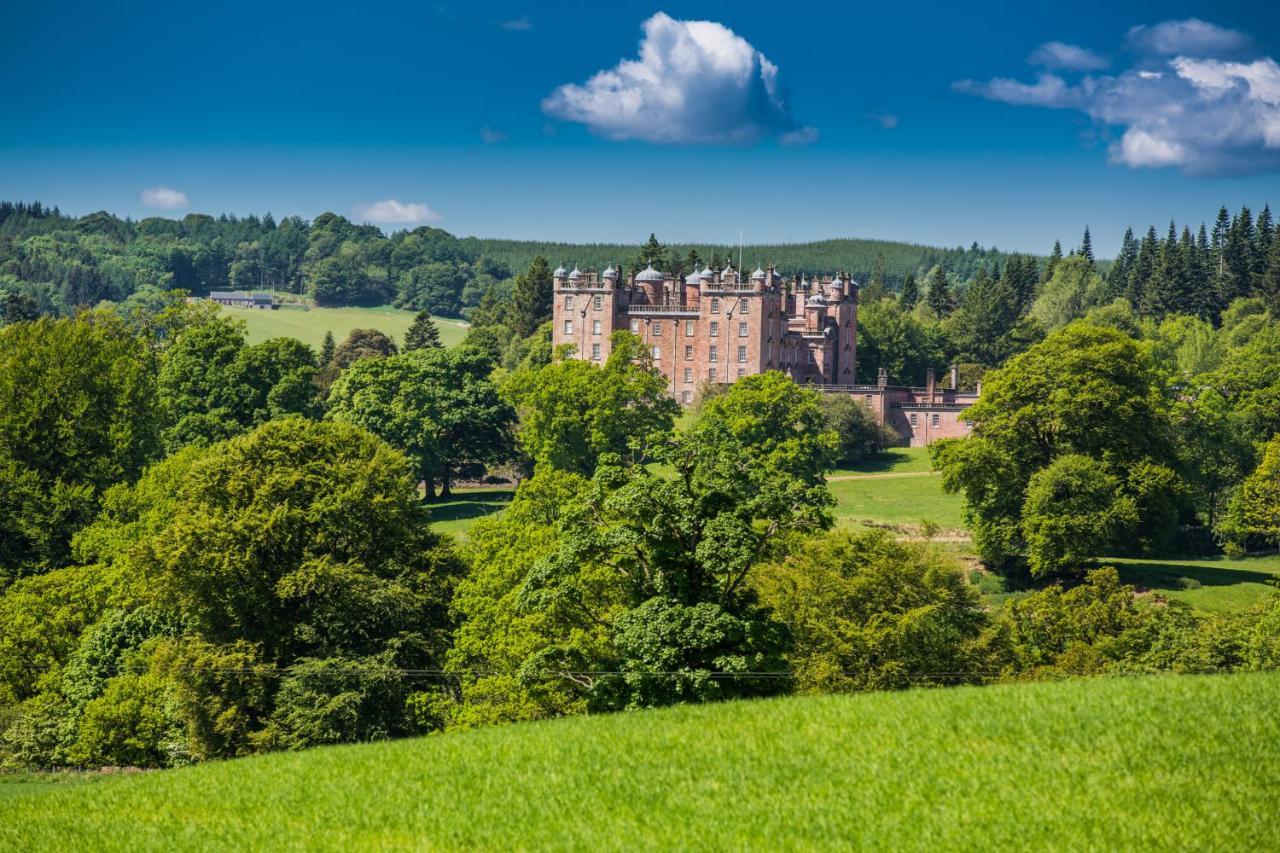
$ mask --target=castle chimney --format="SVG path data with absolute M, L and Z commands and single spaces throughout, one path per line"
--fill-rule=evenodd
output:
M 952 364 L 950 367 L 950 390 L 958 390 L 958 365 Z
M 934 402 L 934 397 L 936 385 L 936 372 L 934 368 L 930 367 L 926 369 L 926 391 L 930 404 Z
M 877 385 L 881 388 L 885 388 L 888 383 L 888 379 L 887 368 L 883 367 L 878 368 Z

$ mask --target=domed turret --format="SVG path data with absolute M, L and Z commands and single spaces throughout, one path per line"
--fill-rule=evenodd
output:
M 553 278 L 562 278 L 566 276 L 567 272 L 565 268 L 561 265 L 556 268 L 553 272 Z
M 575 264 L 575 267 L 568 275 L 569 280 L 574 281 L 580 279 L 582 274 L 578 267 Z
M 642 271 L 635 276 L 635 282 L 662 282 L 664 279 L 661 273 L 649 265 Z
M 602 278 L 607 279 L 618 279 L 618 272 L 612 265 L 608 265 L 602 274 Z
M 714 279 L 715 275 L 714 271 L 707 265 L 698 275 L 699 279 L 710 281 Z

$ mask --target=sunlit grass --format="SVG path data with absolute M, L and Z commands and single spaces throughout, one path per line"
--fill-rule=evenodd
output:
M 931 850 L 1272 849 L 1280 831 L 1280 718 L 1274 713 L 1280 678 L 1276 673 L 1097 680 L 741 702 L 506 726 L 416 740 L 271 755 L 175 770 L 67 784 L 14 784 L 0 795 L 0 848 L 21 850 L 328 849 L 669 849 L 858 848 Z

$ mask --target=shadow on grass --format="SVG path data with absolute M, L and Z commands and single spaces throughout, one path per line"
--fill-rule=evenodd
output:
M 490 490 L 481 492 L 456 493 L 446 500 L 439 500 L 428 504 L 432 520 L 438 522 L 466 520 L 487 516 L 504 509 L 514 496 L 514 490 Z
M 1280 578 L 1273 574 L 1245 569 L 1220 568 L 1200 565 L 1183 565 L 1154 562 L 1114 563 L 1123 582 L 1133 584 L 1152 589 L 1181 590 L 1203 586 L 1231 586 L 1246 583 L 1255 583 L 1280 586 Z M 1107 565 L 1104 560 L 1098 565 Z
M 913 462 L 913 456 L 901 448 L 891 448 L 881 452 L 841 466 L 841 470 L 853 473 L 884 473 L 893 471 L 897 467 Z

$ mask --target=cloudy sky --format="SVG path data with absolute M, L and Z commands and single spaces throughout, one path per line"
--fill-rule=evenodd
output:
M 395 229 L 428 222 L 461 234 L 589 241 L 640 241 L 652 230 L 665 240 L 765 241 L 863 236 L 1044 251 L 1056 237 L 1072 244 L 1087 221 L 1102 251 L 1112 251 L 1124 226 L 1209 218 L 1220 205 L 1280 203 L 1280 13 L 1260 2 L 1148 3 L 988 4 L 978 13 L 959 4 L 653 3 L 570 4 L 530 3 L 222 3 L 193 12 L 187 3 L 42 3 L 12 0 L 0 25 L 0 197 L 45 201 L 77 214 L 103 208 L 137 217 L 195 211 L 316 215 L 326 209 Z

